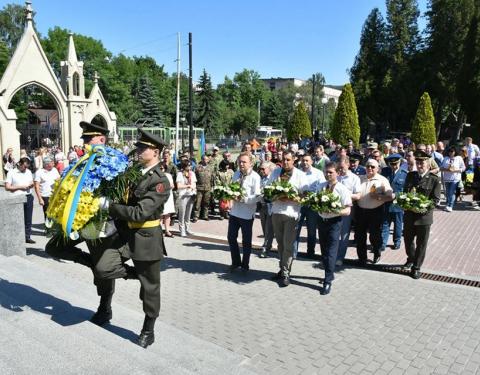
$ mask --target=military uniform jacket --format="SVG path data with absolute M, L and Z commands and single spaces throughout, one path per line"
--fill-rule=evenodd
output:
M 169 196 L 171 188 L 170 184 L 165 174 L 160 171 L 160 164 L 157 164 L 144 175 L 133 189 L 129 196 L 127 204 L 111 204 L 109 212 L 112 217 L 129 222 L 141 223 L 147 221 L 160 219 L 164 204 L 167 200 Z M 165 252 L 162 229 L 161 225 L 149 228 L 128 229 L 128 241 L 132 259 L 142 261 L 153 261 L 162 259 Z
M 395 174 L 392 168 L 387 167 L 382 169 L 381 174 L 388 179 L 393 190 L 395 194 L 401 193 L 403 191 L 407 175 L 407 171 L 400 168 Z M 403 212 L 403 210 L 397 205 L 391 202 L 386 202 L 385 205 L 386 212 L 392 212 L 390 213 L 399 212 Z
M 195 171 L 197 179 L 197 190 L 204 191 L 209 191 L 212 189 L 213 181 L 214 176 L 213 169 L 209 164 L 205 165 L 203 163 L 199 163 L 197 166 Z
M 441 184 L 438 176 L 429 172 L 427 172 L 422 178 L 417 171 L 408 172 L 403 191 L 410 192 L 414 187 L 417 192 L 422 194 L 432 200 L 435 204 L 439 203 L 441 196 Z M 433 208 L 424 214 L 415 213 L 410 211 L 405 211 L 404 220 L 412 222 L 413 220 L 413 225 L 431 225 L 433 222 Z

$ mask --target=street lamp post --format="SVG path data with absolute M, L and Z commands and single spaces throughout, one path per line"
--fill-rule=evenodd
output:
M 325 109 L 327 102 L 328 104 L 328 99 L 325 97 L 323 97 L 321 101 L 322 103 L 322 110 L 323 108 L 322 115 L 322 137 L 325 138 Z
M 182 122 L 181 135 L 182 153 L 185 149 L 185 125 L 186 119 L 185 117 L 181 117 L 180 121 Z

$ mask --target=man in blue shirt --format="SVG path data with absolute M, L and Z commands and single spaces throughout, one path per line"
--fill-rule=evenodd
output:
M 400 249 L 403 227 L 403 210 L 395 204 L 391 202 L 387 202 L 385 205 L 384 221 L 382 231 L 382 239 L 383 241 L 381 251 L 385 250 L 388 242 L 391 222 L 394 222 L 393 240 L 394 244 L 392 248 L 396 250 Z M 387 167 L 383 168 L 381 174 L 388 179 L 392 187 L 394 194 L 402 193 L 407 173 L 406 169 L 400 168 L 400 163 L 402 159 L 400 154 L 393 154 L 385 159 L 388 165 Z

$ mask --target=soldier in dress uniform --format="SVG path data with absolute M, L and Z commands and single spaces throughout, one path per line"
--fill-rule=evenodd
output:
M 94 283 L 97 288 L 97 293 L 100 297 L 100 303 L 96 313 L 91 317 L 90 321 L 95 324 L 101 326 L 109 322 L 112 317 L 111 301 L 114 293 L 116 278 L 137 279 L 136 274 L 134 269 L 125 263 L 129 256 L 128 250 L 126 247 L 126 239 L 121 235 L 123 227 L 125 223 L 117 221 L 114 226 L 110 220 L 108 227 L 109 229 L 104 233 L 101 238 L 94 240 L 86 240 L 81 237 L 77 240 L 52 238 L 47 244 L 45 250 L 50 256 L 79 263 L 92 269 L 94 276 Z M 86 122 L 80 122 L 80 125 L 83 130 L 82 138 L 85 145 L 105 144 L 109 130 L 101 124 L 90 123 Z M 83 251 L 76 246 L 85 241 L 88 248 L 89 253 Z
M 139 139 L 135 145 L 139 161 L 143 167 L 142 172 L 143 176 L 132 189 L 126 205 L 113 203 L 108 205 L 110 216 L 128 222 L 128 242 L 132 259 L 141 284 L 140 297 L 143 303 L 143 308 L 145 315 L 143 327 L 138 339 L 138 344 L 145 348 L 154 342 L 154 325 L 160 310 L 160 262 L 166 253 L 160 219 L 164 204 L 168 199 L 171 188 L 170 184 L 165 174 L 161 172 L 159 156 L 165 144 L 163 140 L 139 128 Z
M 433 221 L 433 208 L 424 214 L 417 213 L 410 211 L 405 211 L 404 216 L 404 238 L 407 256 L 407 261 L 403 268 L 411 268 L 411 274 L 412 278 L 416 279 L 420 278 L 420 270 L 425 258 L 427 245 L 430 232 L 430 228 Z M 438 176 L 430 172 L 430 157 L 426 152 L 417 150 L 414 154 L 416 163 L 417 170 L 408 173 L 404 187 L 404 192 L 410 192 L 415 188 L 415 191 L 424 195 L 433 201 L 436 206 L 439 202 L 441 197 L 441 183 Z

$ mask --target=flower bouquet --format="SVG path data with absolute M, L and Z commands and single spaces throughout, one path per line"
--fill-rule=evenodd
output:
M 319 192 L 312 192 L 308 193 L 302 200 L 302 204 L 304 204 L 314 211 L 325 214 L 328 213 L 337 214 L 344 208 L 341 203 L 339 196 L 335 194 L 328 190 L 323 190 Z
M 241 186 L 239 182 L 234 182 L 224 185 L 218 185 L 213 188 L 213 194 L 215 199 L 219 200 L 219 206 L 221 210 L 226 211 L 230 210 L 230 201 L 242 199 L 245 195 L 245 191 Z
M 86 145 L 87 152 L 77 163 L 73 164 L 63 171 L 62 178 L 55 183 L 47 212 L 47 218 L 45 224 L 51 236 L 66 238 L 76 240 L 81 236 L 87 239 L 95 239 L 100 237 L 101 232 L 105 230 L 108 219 L 108 214 L 100 209 L 100 197 L 105 197 L 114 202 L 126 201 L 130 184 L 136 182 L 141 175 L 139 167 L 129 167 L 128 157 L 119 151 L 103 145 Z
M 417 213 L 423 214 L 427 212 L 434 207 L 433 201 L 429 199 L 421 193 L 417 193 L 414 188 L 411 192 L 405 193 L 400 193 L 393 202 L 399 206 L 399 207 L 406 211 L 411 211 Z
M 264 196 L 265 200 L 272 201 L 279 200 L 277 199 L 285 198 L 293 200 L 299 200 L 299 195 L 297 189 L 291 185 L 288 181 L 281 180 L 279 181 L 275 181 L 271 184 L 264 187 L 262 192 Z

